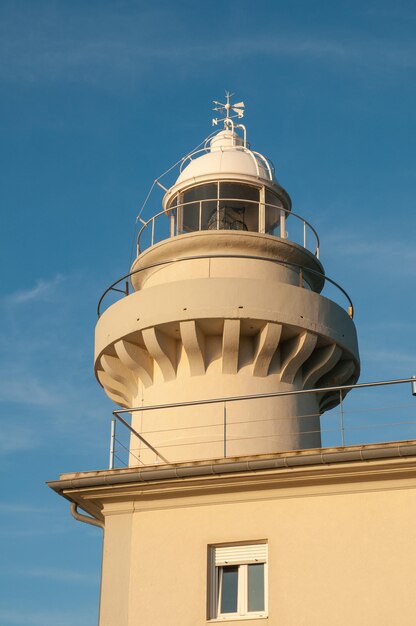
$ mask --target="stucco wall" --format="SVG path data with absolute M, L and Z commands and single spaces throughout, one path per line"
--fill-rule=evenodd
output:
M 215 543 L 267 539 L 269 547 L 269 624 L 275 626 L 392 625 L 409 626 L 415 622 L 416 597 L 413 591 L 414 564 L 416 560 L 415 524 L 416 510 L 415 479 L 396 475 L 392 471 L 368 479 L 352 472 L 342 483 L 330 477 L 317 482 L 312 473 L 294 484 L 289 476 L 285 483 L 273 486 L 273 482 L 239 484 L 237 490 L 225 479 L 220 483 L 218 477 L 201 491 L 195 484 L 148 490 L 134 497 L 124 496 L 122 502 L 109 501 L 104 508 L 106 522 L 101 615 L 100 626 L 205 626 L 207 622 L 207 546 Z M 241 620 L 253 625 L 265 620 Z

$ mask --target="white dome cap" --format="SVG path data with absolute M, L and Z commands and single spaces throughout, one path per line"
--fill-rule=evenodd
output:
M 245 145 L 245 140 L 231 128 L 226 128 L 216 134 L 206 145 L 204 149 L 189 156 L 190 161 L 182 170 L 174 185 L 166 193 L 163 204 L 166 209 L 171 198 L 179 192 L 191 186 L 205 182 L 223 180 L 231 180 L 249 184 L 262 184 L 283 194 L 288 200 L 290 207 L 290 200 L 275 178 L 272 166 L 266 158 L 258 152 L 254 152 Z
M 211 140 L 208 152 L 191 161 L 182 171 L 177 180 L 175 186 L 186 181 L 202 177 L 229 174 L 246 177 L 260 178 L 267 182 L 276 182 L 271 167 L 268 163 L 267 159 L 245 147 L 243 140 L 237 133 L 229 130 L 223 130 L 216 134 Z

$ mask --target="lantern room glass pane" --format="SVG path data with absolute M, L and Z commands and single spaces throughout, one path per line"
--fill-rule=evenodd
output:
M 265 198 L 266 205 L 265 210 L 265 232 L 276 236 L 280 236 L 280 208 L 283 206 L 281 200 L 273 193 L 270 190 L 266 189 Z
M 207 200 L 217 199 L 217 183 L 208 183 L 210 184 L 201 185 L 193 187 L 187 190 L 183 193 L 182 202 L 185 203 L 202 200 L 204 201 Z
M 220 198 L 238 200 L 238 199 L 256 202 L 260 201 L 259 200 L 259 188 L 239 183 L 227 182 L 220 182 Z
M 221 567 L 221 573 L 222 579 L 221 586 L 220 609 L 220 614 L 229 613 L 236 613 L 238 606 L 238 566 Z
M 177 204 L 178 196 L 175 196 L 171 201 L 169 205 L 169 210 L 175 208 L 176 208 Z
M 265 610 L 264 601 L 264 564 L 248 564 L 248 612 L 263 611 Z
M 258 232 L 259 224 L 259 200 L 260 192 L 258 188 L 236 183 L 224 183 L 220 183 L 219 196 L 218 225 L 218 229 L 234 230 L 253 231 Z
M 217 193 L 218 187 L 217 183 L 210 183 L 205 185 L 200 185 L 187 190 L 183 194 L 181 203 L 183 207 L 182 224 L 183 232 L 191 232 L 199 230 L 203 230 L 208 228 L 207 223 L 210 215 L 216 210 L 217 204 Z

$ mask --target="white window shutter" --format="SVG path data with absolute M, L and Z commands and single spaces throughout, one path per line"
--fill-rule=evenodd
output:
M 267 562 L 267 543 L 261 543 L 257 544 L 241 545 L 218 546 L 214 548 L 215 566 L 233 565 L 255 563 L 263 563 Z

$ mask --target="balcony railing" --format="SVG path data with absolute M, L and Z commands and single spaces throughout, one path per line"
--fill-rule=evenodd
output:
M 200 259 L 209 258 L 234 259 L 239 258 L 265 261 L 293 269 L 298 273 L 299 279 L 299 287 L 304 287 L 308 288 L 308 284 L 306 278 L 309 275 L 317 278 L 320 283 L 320 290 L 324 289 L 327 285 L 335 287 L 336 297 L 341 295 L 344 300 L 344 307 L 347 311 L 352 320 L 354 316 L 354 307 L 351 299 L 347 292 L 336 282 L 325 274 L 317 270 L 287 261 L 278 260 L 266 257 L 255 255 L 227 254 L 211 254 L 207 255 L 199 255 L 174 258 L 156 263 L 144 265 L 138 269 L 128 273 L 121 277 L 110 285 L 101 296 L 97 306 L 97 316 L 101 317 L 104 300 L 107 306 L 110 306 L 109 297 L 115 293 L 125 296 L 129 296 L 131 277 L 150 269 L 159 268 L 173 263 L 177 263 Z M 345 308 L 345 300 L 348 305 Z
M 293 212 L 277 205 L 239 198 L 223 198 L 219 199 L 196 200 L 179 204 L 166 211 L 161 211 L 148 220 L 142 222 L 137 241 L 137 253 L 139 254 L 147 248 L 166 239 L 191 232 L 221 230 L 235 230 L 262 233 L 289 240 L 307 249 L 319 259 L 320 249 L 319 237 L 315 229 L 307 220 Z M 286 228 L 286 221 L 290 217 L 291 222 L 290 235 Z
M 140 466 L 170 463 L 169 454 L 163 445 L 152 446 L 152 434 L 157 434 L 157 430 L 140 433 L 131 426 L 128 419 L 134 413 L 143 413 L 177 410 L 190 411 L 189 427 L 180 427 L 181 435 L 187 430 L 192 436 L 192 443 L 170 444 L 166 448 L 177 447 L 189 448 L 189 461 L 195 461 L 191 448 L 197 444 L 198 428 L 206 433 L 208 427 L 213 429 L 213 437 L 211 442 L 204 437 L 204 444 L 213 444 L 218 452 L 217 458 L 227 458 L 228 448 L 236 439 L 229 431 L 227 420 L 228 406 L 237 404 L 273 397 L 306 394 L 330 394 L 334 401 L 339 403 L 338 407 L 320 415 L 321 425 L 322 449 L 326 447 L 342 447 L 354 445 L 408 440 L 416 438 L 416 405 L 407 388 L 403 391 L 403 384 L 410 384 L 412 396 L 416 396 L 416 376 L 401 379 L 295 391 L 269 393 L 252 395 L 137 407 L 113 411 L 110 440 L 110 469 L 135 465 Z M 218 419 L 208 424 L 192 426 L 192 414 L 206 405 L 218 405 Z M 289 416 L 279 415 L 271 419 L 259 420 L 257 415 L 255 423 L 298 419 L 299 417 L 316 419 L 317 413 L 305 416 Z M 273 435 L 276 445 L 276 452 L 280 450 L 278 436 Z M 354 391 L 348 397 L 348 401 L 343 399 L 347 391 Z M 146 455 L 146 463 L 140 458 L 144 451 Z M 238 435 L 239 439 L 257 438 Z M 300 432 L 310 434 L 315 431 L 308 430 Z M 233 427 L 240 422 L 233 421 Z M 385 391 L 380 395 L 380 387 Z M 243 430 L 246 420 L 242 420 Z M 116 423 L 122 426 L 116 429 Z M 172 436 L 175 429 L 171 429 Z M 219 428 L 222 434 L 218 435 Z

